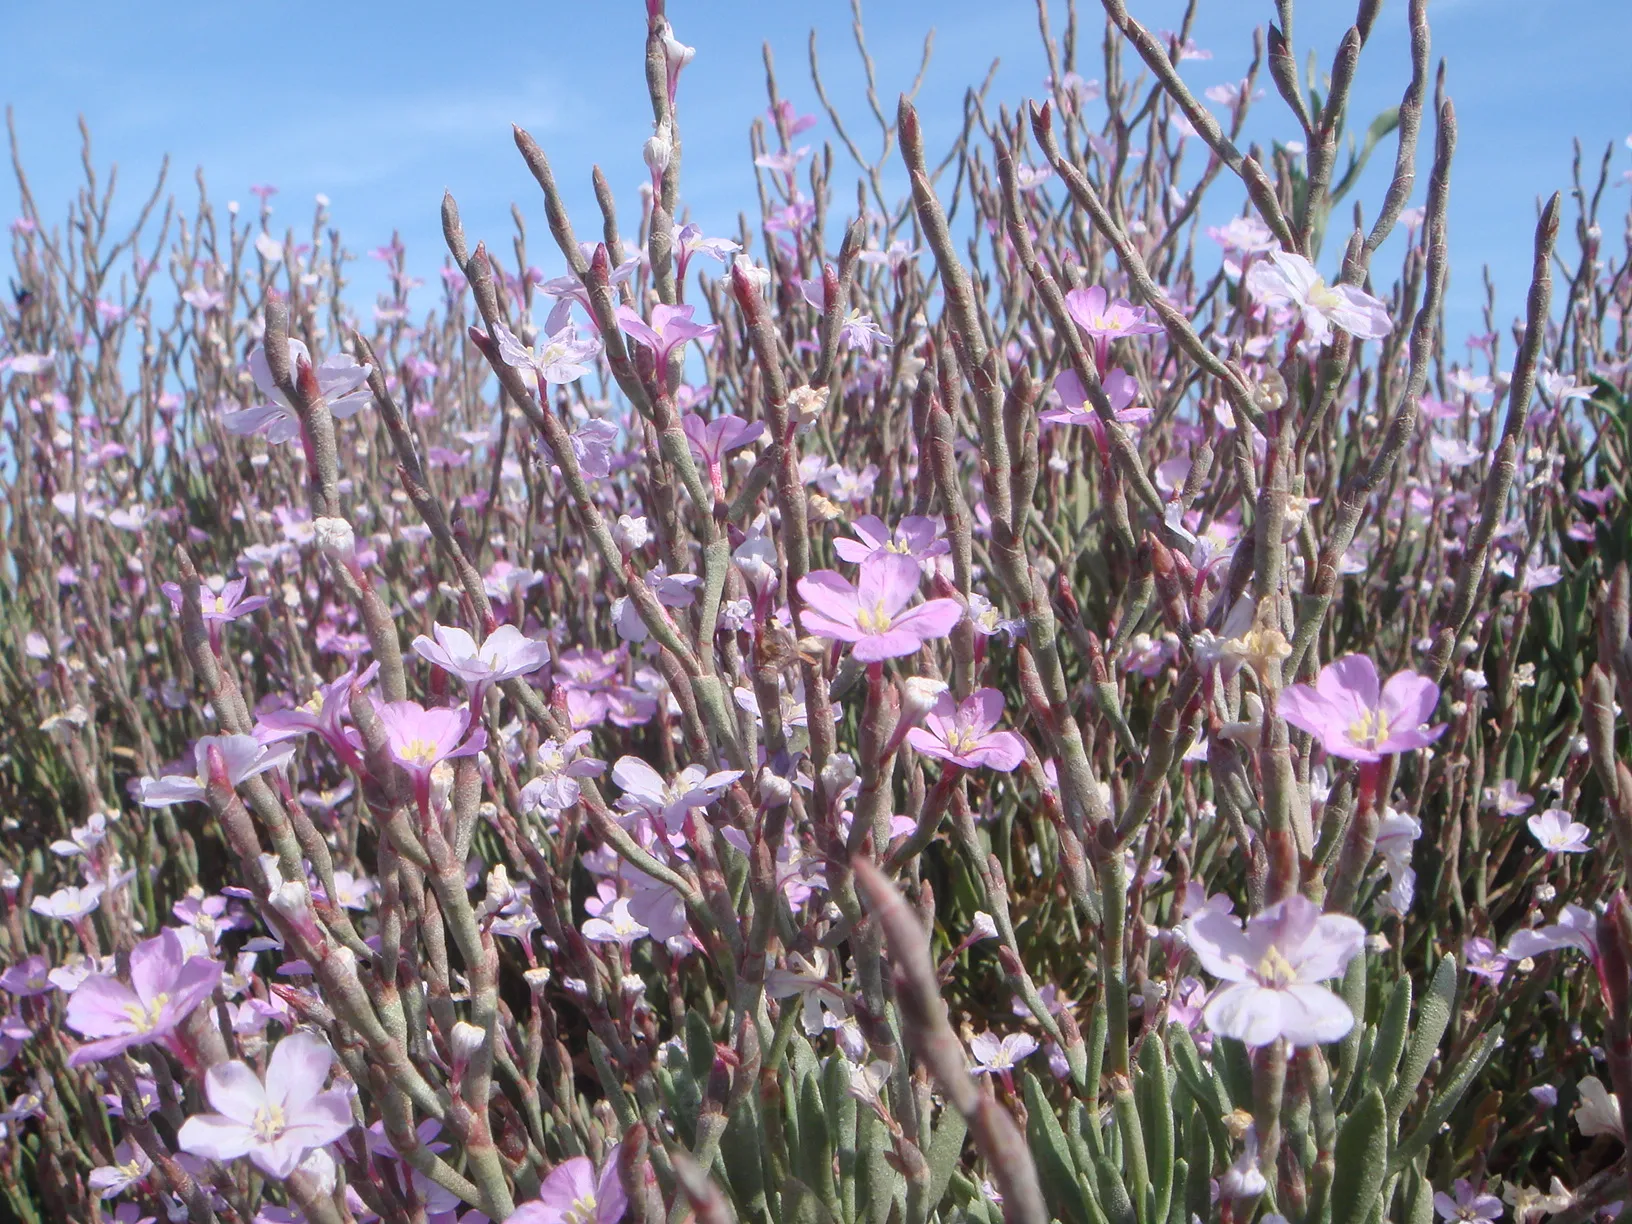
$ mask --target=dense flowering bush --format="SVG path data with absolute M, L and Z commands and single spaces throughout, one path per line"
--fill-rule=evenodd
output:
M 393 287 L 366 317 L 343 294 L 350 257 L 320 203 L 308 233 L 274 232 L 264 186 L 258 215 L 148 208 L 121 239 L 94 176 L 62 229 L 25 204 L 11 228 L 14 297 L 1 308 L 0 844 L 0 1178 L 14 1219 L 204 1221 L 871 1224 L 1061 1220 L 1070 1224 L 1586 1219 L 1629 1202 L 1623 1116 L 1632 1102 L 1632 781 L 1618 727 L 1632 698 L 1627 496 L 1632 255 L 1612 256 L 1598 220 L 1608 173 L 1577 183 L 1576 255 L 1559 248 L 1560 196 L 1541 209 L 1525 320 L 1463 340 L 1445 334 L 1446 219 L 1457 124 L 1443 75 L 1432 90 L 1425 0 L 1408 5 L 1412 57 L 1402 99 L 1344 158 L 1348 93 L 1379 6 L 1366 2 L 1315 90 L 1277 27 L 1244 82 L 1192 94 L 1175 65 L 1203 51 L 1105 1 L 1103 84 L 1076 57 L 1099 33 L 1070 16 L 1042 100 L 1014 113 L 973 91 L 955 147 L 932 160 L 910 98 L 877 119 L 911 189 L 891 204 L 885 163 L 863 165 L 854 217 L 834 157 L 795 143 L 815 122 L 778 95 L 752 129 L 762 207 L 730 237 L 687 222 L 681 191 L 681 85 L 700 70 L 653 0 L 645 56 L 655 125 L 634 217 L 597 178 L 596 240 L 580 242 L 543 151 L 518 129 L 555 246 L 473 243 L 448 197 L 439 305 L 414 315 L 404 249 L 380 247 Z M 1267 150 L 1238 143 L 1263 68 L 1290 109 L 1289 138 Z M 1372 148 L 1392 137 L 1397 161 L 1380 200 L 1340 212 Z M 1372 261 L 1400 233 L 1404 262 L 1391 281 Z

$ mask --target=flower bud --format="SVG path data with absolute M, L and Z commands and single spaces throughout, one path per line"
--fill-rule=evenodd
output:
M 793 789 L 791 782 L 767 768 L 762 768 L 757 779 L 757 790 L 760 803 L 766 808 L 774 808 L 784 806 L 791 801 Z
M 903 722 L 917 723 L 934 708 L 942 694 L 948 692 L 948 685 L 943 681 L 926 677 L 913 676 L 906 679 L 901 685 L 902 704 L 901 717 Z
M 643 158 L 654 177 L 660 176 L 667 168 L 672 156 L 672 142 L 660 132 L 654 135 L 646 141 L 643 150 Z
M 314 537 L 319 548 L 333 560 L 342 562 L 354 560 L 356 551 L 356 542 L 353 528 L 346 519 L 335 517 L 317 517 L 314 522 Z
M 830 796 L 838 796 L 856 780 L 858 773 L 854 758 L 848 753 L 835 753 L 829 757 L 821 772 L 821 783 Z
M 462 1020 L 453 1025 L 449 1038 L 449 1044 L 456 1072 L 461 1075 L 468 1062 L 485 1047 L 488 1039 L 487 1031 L 481 1027 Z

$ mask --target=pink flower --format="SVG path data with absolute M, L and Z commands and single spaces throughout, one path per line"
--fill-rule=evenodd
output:
M 1245 285 L 1251 297 L 1268 305 L 1293 308 L 1299 312 L 1308 338 L 1322 345 L 1330 343 L 1333 326 L 1361 339 L 1380 339 L 1393 329 L 1384 302 L 1351 285 L 1328 286 L 1305 257 L 1282 250 L 1269 251 L 1269 261 L 1257 260 L 1246 274 Z
M 973 693 L 957 706 L 950 693 L 942 693 L 922 726 L 910 729 L 906 735 L 907 742 L 917 751 L 967 769 L 989 767 L 1004 772 L 1014 770 L 1025 758 L 1024 742 L 1013 731 L 993 731 L 1003 714 L 1004 700 L 1000 690 L 984 688 Z
M 1067 368 L 1056 377 L 1054 385 L 1063 406 L 1039 413 L 1039 420 L 1059 424 L 1086 426 L 1091 429 L 1103 451 L 1105 443 L 1103 422 L 1087 400 L 1087 394 L 1076 371 Z M 1102 385 L 1117 420 L 1125 425 L 1136 425 L 1147 421 L 1153 413 L 1148 407 L 1132 408 L 1139 391 L 1137 380 L 1124 370 L 1114 369 L 1105 376 Z
M 1376 762 L 1384 756 L 1421 748 L 1435 741 L 1445 731 L 1445 725 L 1426 726 L 1440 697 L 1435 683 L 1410 671 L 1397 673 L 1379 690 L 1379 676 L 1369 656 L 1349 655 L 1323 667 L 1314 686 L 1299 684 L 1288 687 L 1280 694 L 1279 711 L 1288 723 L 1317 737 L 1329 755 L 1364 762 Z
M 876 662 L 913 653 L 926 641 L 945 637 L 962 617 L 963 607 L 954 599 L 933 599 L 910 609 L 906 608 L 919 586 L 921 572 L 916 560 L 898 553 L 872 557 L 862 564 L 857 586 L 833 570 L 816 571 L 798 581 L 798 590 L 807 606 L 802 617 L 805 630 L 826 638 L 854 644 L 853 655 L 859 662 Z
M 376 709 L 386 729 L 388 750 L 392 758 L 413 777 L 422 809 L 427 804 L 431 771 L 440 761 L 476 754 L 487 745 L 486 731 L 478 727 L 460 744 L 471 724 L 471 712 L 468 707 L 457 709 L 442 707 L 425 708 L 411 700 L 379 704 Z
M 257 346 L 250 355 L 249 367 L 257 387 L 271 402 L 224 414 L 222 424 L 231 433 L 245 437 L 265 430 L 269 443 L 282 444 L 300 435 L 300 420 L 294 408 L 274 382 L 262 346 Z M 371 367 L 360 364 L 346 354 L 334 354 L 324 359 L 314 370 L 319 391 L 333 417 L 343 419 L 354 414 L 371 401 L 372 394 L 365 385 Z M 311 366 L 310 352 L 301 340 L 290 338 L 288 342 L 290 364 L 297 377 L 300 365 Z
M 345 762 L 352 763 L 356 758 L 352 738 L 355 733 L 347 730 L 342 720 L 349 715 L 350 701 L 354 691 L 365 687 L 377 672 L 379 664 L 372 664 L 360 677 L 353 667 L 333 681 L 319 685 L 301 706 L 270 711 L 260 717 L 255 728 L 256 739 L 268 744 L 298 737 L 312 731 L 316 731 Z
M 1528 818 L 1527 825 L 1541 846 L 1549 853 L 1585 853 L 1591 849 L 1588 839 L 1591 833 L 1587 826 L 1571 820 L 1569 813 L 1559 809 L 1548 809 L 1542 813 Z
M 1104 287 L 1094 286 L 1089 288 L 1073 290 L 1066 295 L 1067 310 L 1073 320 L 1090 337 L 1108 339 L 1147 334 L 1160 334 L 1163 329 L 1160 324 L 1148 319 L 1146 308 L 1134 306 L 1122 298 L 1111 300 Z
M 602 346 L 598 338 L 580 336 L 574 324 L 566 321 L 535 347 L 526 346 L 503 324 L 496 325 L 495 332 L 500 358 L 508 365 L 532 376 L 536 384 L 567 384 L 578 380 L 588 373 Z
M 708 421 L 696 413 L 687 413 L 681 421 L 691 454 L 706 466 L 716 497 L 723 490 L 722 469 L 725 453 L 762 440 L 767 434 L 765 423 L 748 421 L 734 415 L 725 415 Z
M 1208 972 L 1228 983 L 1208 1002 L 1203 1015 L 1210 1030 L 1257 1048 L 1284 1036 L 1294 1047 L 1337 1041 L 1351 1030 L 1355 1019 L 1343 999 L 1317 983 L 1342 975 L 1349 961 L 1363 948 L 1365 933 L 1359 922 L 1345 915 L 1323 914 L 1306 898 L 1294 895 L 1250 918 L 1243 930 L 1231 915 L 1208 909 L 1185 923 L 1186 940 Z
M 473 637 L 463 629 L 433 624 L 434 640 L 421 634 L 413 640 L 412 647 L 421 657 L 466 682 L 474 692 L 479 692 L 483 686 L 535 672 L 550 661 L 550 651 L 546 643 L 529 639 L 513 625 L 501 625 L 478 646 Z
M 873 515 L 863 515 L 850 523 L 856 539 L 841 537 L 834 539 L 834 552 L 845 562 L 864 563 L 873 558 L 890 554 L 900 554 L 921 562 L 950 553 L 950 542 L 941 537 L 936 520 L 927 516 L 910 515 L 903 518 L 892 533 L 881 519 Z
M 325 1147 L 347 1134 L 353 1122 L 348 1094 L 340 1088 L 322 1091 L 334 1057 L 327 1043 L 308 1033 L 296 1032 L 282 1040 L 273 1050 L 267 1066 L 265 1084 L 245 1062 L 226 1062 L 211 1068 L 205 1076 L 205 1094 L 215 1113 L 197 1115 L 186 1120 L 176 1135 L 179 1147 L 193 1155 L 222 1162 L 247 1156 L 268 1178 L 287 1179 L 312 1150 Z
M 520 1205 L 507 1219 L 507 1224 L 619 1224 L 628 1209 L 627 1197 L 617 1172 L 621 1144 L 609 1150 L 598 1177 L 591 1161 L 585 1157 L 573 1157 L 556 1166 L 544 1180 L 537 1199 Z
M 274 748 L 262 743 L 252 735 L 203 736 L 194 745 L 195 775 L 169 774 L 157 779 L 145 776 L 138 784 L 138 801 L 142 806 L 159 807 L 204 800 L 211 777 L 210 751 L 214 747 L 223 761 L 228 782 L 235 787 L 249 778 L 282 766 L 294 755 L 294 744 L 282 744 Z
M 212 594 L 206 589 L 200 590 L 200 602 L 203 618 L 207 624 L 233 621 L 268 604 L 270 600 L 267 596 L 243 597 L 248 579 L 240 578 L 227 583 L 219 594 Z M 178 615 L 182 612 L 184 599 L 179 583 L 163 583 L 159 589 L 167 596 L 174 612 Z
M 616 316 L 621 330 L 631 338 L 649 349 L 660 367 L 667 359 L 671 351 L 691 340 L 711 337 L 718 332 L 718 326 L 693 322 L 694 307 L 659 304 L 653 307 L 651 323 L 647 323 L 634 309 L 626 305 L 618 306 Z
M 98 1061 L 136 1046 L 165 1038 L 212 993 L 222 977 L 223 965 L 206 957 L 187 957 L 180 934 L 169 928 L 159 936 L 136 945 L 130 955 L 130 986 L 107 974 L 88 977 L 68 999 L 65 1024 L 90 1041 L 80 1047 L 68 1058 L 72 1067 Z

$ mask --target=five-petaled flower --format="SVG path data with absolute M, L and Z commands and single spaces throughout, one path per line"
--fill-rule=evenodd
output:
M 1313 902 L 1296 894 L 1249 918 L 1244 931 L 1233 916 L 1218 910 L 1205 910 L 1185 923 L 1185 938 L 1206 971 L 1227 983 L 1212 996 L 1203 1013 L 1210 1030 L 1257 1048 L 1284 1037 L 1294 1047 L 1337 1041 L 1351 1030 L 1355 1018 L 1343 999 L 1318 983 L 1342 975 L 1349 961 L 1362 950 L 1366 932 L 1357 920 L 1342 914 L 1322 914 Z
M 1280 693 L 1279 712 L 1288 723 L 1318 738 L 1328 755 L 1363 762 L 1377 762 L 1384 756 L 1422 748 L 1438 739 L 1446 727 L 1426 725 L 1439 699 L 1439 689 L 1431 680 L 1409 671 L 1397 673 L 1380 687 L 1377 669 L 1368 656 L 1350 654 L 1323 667 L 1314 685 L 1296 684 Z
M 1328 285 L 1305 257 L 1282 250 L 1270 251 L 1268 261 L 1255 261 L 1244 277 L 1249 296 L 1268 305 L 1298 310 L 1307 338 L 1321 345 L 1330 343 L 1334 327 L 1360 339 L 1380 339 L 1393 329 L 1385 303 L 1351 285 Z
M 597 337 L 580 335 L 574 323 L 564 321 L 557 330 L 545 336 L 535 346 L 527 346 L 502 323 L 496 324 L 494 332 L 500 357 L 504 363 L 529 375 L 534 384 L 564 384 L 576 381 L 588 373 L 601 350 L 601 342 Z
M 250 355 L 249 368 L 256 386 L 270 402 L 224 414 L 221 424 L 232 434 L 246 436 L 265 430 L 269 443 L 282 444 L 300 435 L 301 425 L 296 410 L 274 381 L 262 346 L 257 346 Z M 354 414 L 371 401 L 372 394 L 365 385 L 371 368 L 344 354 L 332 354 L 314 368 L 317 388 L 333 417 L 343 419 Z M 310 352 L 301 340 L 290 338 L 288 344 L 290 365 L 298 380 L 300 366 L 311 366 Z
M 1454 1197 L 1443 1192 L 1436 1192 L 1433 1198 L 1433 1205 L 1438 1216 L 1449 1224 L 1490 1224 L 1503 1214 L 1503 1204 L 1498 1197 L 1475 1188 L 1467 1179 L 1459 1178 L 1453 1182 Z
M 433 623 L 434 638 L 421 634 L 411 644 L 415 652 L 436 666 L 465 681 L 471 692 L 472 705 L 478 707 L 485 686 L 535 672 L 551 660 L 547 643 L 528 638 L 512 624 L 501 625 L 478 645 L 470 633 L 462 629 Z
M 856 586 L 834 570 L 819 570 L 799 580 L 798 591 L 805 604 L 802 620 L 806 630 L 819 636 L 853 644 L 853 655 L 858 661 L 870 663 L 914 653 L 925 641 L 945 637 L 963 616 L 962 606 L 954 599 L 933 599 L 913 608 L 906 607 L 919 587 L 921 568 L 911 557 L 891 553 L 873 556 L 863 563 Z
M 734 415 L 723 415 L 710 420 L 692 412 L 683 417 L 681 424 L 690 451 L 694 458 L 705 465 L 716 499 L 723 495 L 722 469 L 727 452 L 762 440 L 767 432 L 764 422 L 745 420 Z
M 283 765 L 294 755 L 295 745 L 287 743 L 271 747 L 250 735 L 203 736 L 194 745 L 195 775 L 169 774 L 159 778 L 143 777 L 138 784 L 138 802 L 144 806 L 159 807 L 205 799 L 212 772 L 210 757 L 212 748 L 218 753 L 224 765 L 226 779 L 234 787 L 248 779 Z
M 942 693 L 921 726 L 910 729 L 906 735 L 907 742 L 917 751 L 966 769 L 988 767 L 1009 773 L 1025 759 L 1025 744 L 1015 732 L 993 730 L 1003 715 L 1004 699 L 1000 690 L 984 688 L 974 692 L 959 705 L 949 692 Z
M 619 1176 L 618 1166 L 621 1144 L 608 1151 L 598 1175 L 592 1162 L 586 1157 L 578 1156 L 567 1159 L 553 1169 L 540 1186 L 538 1198 L 518 1206 L 508 1218 L 508 1224 L 619 1224 L 628 1209 L 628 1201 Z
M 431 772 L 440 761 L 476 754 L 487 745 L 486 730 L 477 726 L 466 739 L 464 734 L 471 728 L 472 714 L 469 708 L 424 707 L 410 699 L 377 705 L 377 712 L 386 730 L 388 750 L 391 757 L 412 777 L 421 809 L 427 809 Z
M 181 936 L 173 929 L 166 929 L 160 936 L 139 943 L 130 953 L 130 986 L 111 975 L 97 974 L 86 978 L 69 998 L 65 1019 L 67 1026 L 89 1040 L 68 1057 L 71 1067 L 102 1060 L 136 1046 L 163 1039 L 212 994 L 222 975 L 223 964 L 208 957 L 188 957 Z
M 617 308 L 616 315 L 620 329 L 633 340 L 649 349 L 660 368 L 673 350 L 692 340 L 710 338 L 718 332 L 718 325 L 697 323 L 693 319 L 694 309 L 693 305 L 675 306 L 660 304 L 653 307 L 651 322 L 647 322 L 631 307 L 622 304 Z
M 1529 829 L 1543 848 L 1549 853 L 1586 853 L 1591 849 L 1589 841 L 1590 831 L 1586 825 L 1573 821 L 1568 813 L 1559 809 L 1549 809 L 1539 814 L 1529 817 L 1527 823 Z
M 265 1082 L 244 1062 L 223 1062 L 209 1069 L 203 1085 L 208 1102 L 217 1112 L 189 1117 L 176 1134 L 179 1148 L 193 1155 L 225 1162 L 245 1156 L 268 1177 L 281 1180 L 290 1176 L 310 1152 L 339 1140 L 354 1125 L 350 1100 L 344 1088 L 323 1089 L 333 1061 L 333 1052 L 323 1040 L 306 1032 L 295 1032 L 278 1043 L 267 1063 Z
M 875 557 L 890 554 L 900 554 L 921 562 L 950 553 L 951 543 L 942 537 L 936 519 L 921 515 L 904 516 L 892 533 L 880 517 L 871 514 L 858 517 L 849 525 L 857 538 L 839 537 L 833 541 L 834 551 L 842 560 L 853 563 L 864 563 Z

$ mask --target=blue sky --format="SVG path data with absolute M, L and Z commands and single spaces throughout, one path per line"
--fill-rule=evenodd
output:
M 89 119 L 99 165 L 118 162 L 127 206 L 148 186 L 164 152 L 172 154 L 171 188 L 190 206 L 193 168 L 202 166 L 214 200 L 254 203 L 250 183 L 277 184 L 275 224 L 306 225 L 314 194 L 324 192 L 351 250 L 360 255 L 401 230 L 415 271 L 430 280 L 443 258 L 437 211 L 444 187 L 457 196 L 470 234 L 508 250 L 512 201 L 530 218 L 533 260 L 552 276 L 561 268 L 545 229 L 538 194 L 510 140 L 510 122 L 528 127 L 548 151 L 584 235 L 599 227 L 588 185 L 592 163 L 606 169 L 632 230 L 650 120 L 641 74 L 644 4 L 637 0 L 486 6 L 295 1 L 275 7 L 190 0 L 140 6 L 114 0 L 3 0 L 0 17 L 6 60 L 0 99 L 13 107 L 25 165 L 45 216 L 56 217 L 78 184 L 77 113 Z M 1481 264 L 1493 265 L 1504 321 L 1520 310 L 1538 197 L 1567 186 L 1573 137 L 1580 136 L 1594 169 L 1606 143 L 1616 143 L 1615 178 L 1631 166 L 1632 96 L 1622 58 L 1632 42 L 1632 3 L 1612 0 L 1432 0 L 1435 57 L 1446 56 L 1461 133 L 1452 190 L 1452 337 L 1474 328 L 1482 301 Z M 784 5 L 738 0 L 671 0 L 676 33 L 699 50 L 681 85 L 685 202 L 710 232 L 734 232 L 736 212 L 756 206 L 746 126 L 766 106 L 760 43 L 772 45 L 783 95 L 815 110 L 807 57 L 808 32 L 815 27 L 830 95 L 859 128 L 868 120 L 845 0 Z M 920 100 L 932 155 L 953 137 L 964 91 L 1000 60 L 993 98 L 1011 103 L 1039 95 L 1046 71 L 1029 0 L 871 1 L 864 12 L 885 106 L 912 80 L 924 32 L 935 26 L 935 54 Z M 1275 12 L 1270 0 L 1204 0 L 1195 37 L 1215 58 L 1184 65 L 1195 89 L 1238 79 L 1250 53 L 1251 30 Z M 1362 60 L 1352 108 L 1358 122 L 1397 102 L 1408 72 L 1403 0 L 1387 0 Z M 1303 0 L 1293 33 L 1300 62 L 1315 48 L 1325 64 L 1354 7 L 1338 0 Z M 1263 100 L 1254 134 L 1293 137 L 1296 127 L 1274 95 Z M 1134 13 L 1155 29 L 1174 25 L 1182 6 L 1169 0 L 1129 0 Z M 1618 242 L 1628 194 L 1624 182 L 1610 190 L 1605 240 Z M 1375 199 L 1393 150 L 1385 143 L 1363 199 Z M 0 218 L 16 213 L 16 190 L 0 181 Z M 365 295 L 379 285 L 367 259 L 355 272 Z M 1415 201 L 1426 187 L 1426 147 Z

